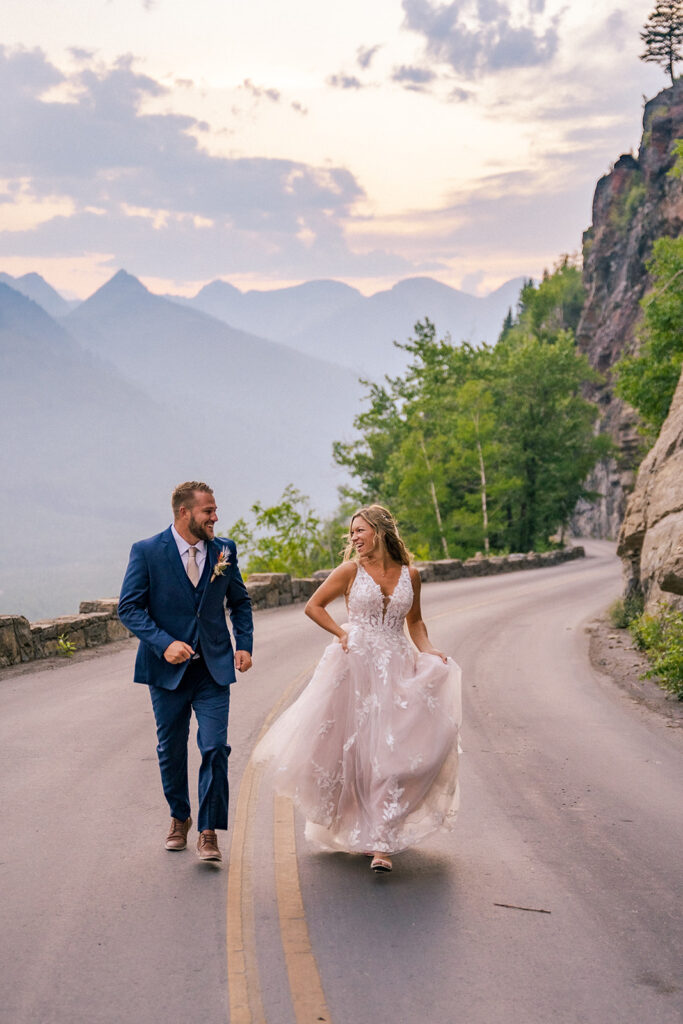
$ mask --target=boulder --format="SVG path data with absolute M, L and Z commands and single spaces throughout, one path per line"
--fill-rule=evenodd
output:
M 619 536 L 618 553 L 624 562 L 627 594 L 643 593 L 648 611 L 652 611 L 658 602 L 663 600 L 683 609 L 683 376 L 682 372 L 668 415 L 655 444 L 641 464 L 633 493 L 629 500 Z
M 0 615 L 0 667 L 5 667 L 32 660 L 33 656 L 33 646 L 30 623 L 25 617 L 17 615 Z

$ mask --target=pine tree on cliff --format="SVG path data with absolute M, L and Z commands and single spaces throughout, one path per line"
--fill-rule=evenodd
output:
M 648 18 L 643 30 L 640 35 L 646 49 L 641 56 L 642 61 L 657 63 L 668 70 L 673 85 L 675 80 L 674 65 L 682 59 L 681 51 L 683 46 L 683 0 L 658 0 Z

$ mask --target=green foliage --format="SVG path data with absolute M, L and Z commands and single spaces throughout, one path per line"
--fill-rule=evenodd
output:
M 505 455 L 506 472 L 510 485 L 505 503 L 507 519 L 506 542 L 511 550 L 525 551 L 545 540 L 569 519 L 579 498 L 587 496 L 583 482 L 598 459 L 608 453 L 609 441 L 604 435 L 595 436 L 593 429 L 597 414 L 596 407 L 582 397 L 583 384 L 598 379 L 586 357 L 576 352 L 571 332 L 559 331 L 551 345 L 531 334 L 505 340 L 495 351 L 495 395 L 499 421 L 496 433 Z
M 646 652 L 652 665 L 646 676 L 655 677 L 661 686 L 683 700 L 683 613 L 663 602 L 658 607 L 657 615 L 642 615 L 631 622 L 629 629 L 638 648 Z
M 615 600 L 610 606 L 608 610 L 608 614 L 611 624 L 615 628 L 624 629 L 628 628 L 633 621 L 643 614 L 643 598 L 639 595 L 631 595 L 625 598 Z
M 60 634 L 57 641 L 57 652 L 60 656 L 67 657 L 72 657 L 76 650 L 76 645 L 71 641 L 67 639 L 66 634 Z
M 553 342 L 559 331 L 576 331 L 585 299 L 585 290 L 583 285 L 581 271 L 575 258 L 564 255 L 551 273 L 544 271 L 541 283 L 537 287 L 531 280 L 524 286 L 520 295 L 518 316 L 515 325 L 521 334 L 531 333 L 544 342 Z M 503 332 L 500 339 L 515 330 L 513 326 Z
M 547 545 L 549 536 L 568 520 L 579 497 L 587 496 L 582 483 L 597 459 L 606 452 L 607 440 L 593 435 L 597 409 L 582 397 L 582 385 L 597 378 L 584 356 L 576 353 L 572 331 L 580 316 L 583 294 L 579 270 L 567 258 L 536 287 L 529 281 L 523 288 L 517 318 L 507 317 L 497 346 L 454 345 L 438 337 L 430 320 L 416 323 L 413 338 L 401 346 L 411 358 L 405 375 L 368 386 L 367 407 L 354 423 L 360 436 L 352 444 L 335 444 L 334 459 L 352 473 L 353 483 L 343 493 L 361 502 L 380 501 L 396 513 L 408 546 L 428 557 L 469 556 L 478 550 L 523 551 Z
M 644 431 L 650 439 L 656 438 L 667 415 L 680 376 L 683 361 L 683 238 L 661 238 L 655 242 L 652 256 L 647 265 L 653 287 L 641 302 L 644 314 L 640 335 L 641 346 L 638 354 L 622 358 L 615 366 L 617 377 L 616 392 L 638 411 L 644 425 Z
M 675 161 L 672 167 L 668 172 L 668 176 L 675 178 L 679 178 L 683 177 L 683 139 L 675 139 L 673 146 L 673 152 L 675 156 Z
M 625 233 L 631 224 L 637 211 L 642 205 L 646 196 L 646 189 L 640 172 L 635 172 L 633 176 L 629 189 L 616 201 L 610 213 L 610 221 L 613 227 L 621 233 Z
M 258 501 L 251 506 L 253 525 L 240 518 L 227 533 L 237 543 L 243 554 L 244 574 L 255 572 L 286 572 L 298 577 L 308 576 L 317 569 L 334 565 L 338 559 L 338 545 L 334 539 L 334 528 L 330 525 L 323 527 L 320 520 L 311 510 L 308 504 L 308 498 L 291 485 L 287 485 L 277 505 L 267 507 Z

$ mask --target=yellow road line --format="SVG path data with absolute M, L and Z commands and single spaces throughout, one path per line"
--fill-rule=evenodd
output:
M 230 854 L 227 901 L 227 927 L 228 989 L 231 1024 L 266 1024 L 262 1001 L 255 950 L 253 896 L 251 872 L 252 832 L 251 828 L 261 773 L 250 760 L 246 767 L 239 790 Z
M 325 999 L 315 957 L 311 947 L 299 879 L 296 849 L 294 811 L 291 799 L 277 795 L 274 800 L 274 852 L 276 887 L 282 944 L 287 968 L 292 1003 L 297 1024 L 316 1024 L 321 1021 L 330 1024 L 331 1018 Z
M 245 768 L 239 790 L 233 827 L 228 878 L 226 915 L 227 978 L 230 1019 L 231 1024 L 265 1024 L 266 1019 L 262 1001 L 255 942 L 253 894 L 251 867 L 253 840 L 253 824 L 261 777 L 261 768 L 250 758 Z M 293 680 L 268 714 L 259 733 L 257 743 L 280 712 L 291 700 L 315 666 L 311 665 Z

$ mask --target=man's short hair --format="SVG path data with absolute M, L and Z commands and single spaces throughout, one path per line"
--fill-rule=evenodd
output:
M 194 492 L 200 492 L 207 493 L 213 496 L 213 489 L 207 484 L 200 481 L 187 481 L 177 486 L 172 495 L 172 506 L 174 518 L 178 517 L 181 507 L 191 508 L 198 502 Z

